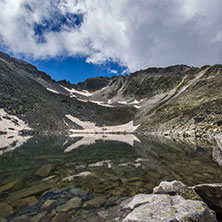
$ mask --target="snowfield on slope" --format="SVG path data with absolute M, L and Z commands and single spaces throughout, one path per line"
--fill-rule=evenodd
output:
M 12 134 L 16 134 L 19 132 L 17 131 L 26 130 L 32 130 L 24 121 L 20 119 L 16 116 L 15 115 L 11 115 L 5 112 L 4 109 L 0 109 L 0 132 L 4 132 Z
M 133 133 L 140 125 L 133 126 L 133 121 L 131 121 L 125 124 L 113 126 L 104 126 L 102 127 L 96 126 L 96 123 L 87 121 L 82 121 L 77 118 L 72 116 L 73 115 L 66 115 L 67 118 L 76 124 L 83 128 L 83 130 L 71 129 L 70 132 L 75 133 Z
M 47 90 L 52 92 L 56 94 L 58 94 L 60 93 L 55 90 L 48 88 L 47 89 Z
M 62 86 L 62 87 L 70 93 L 73 94 L 74 93 L 87 97 L 89 97 L 93 95 L 93 93 L 91 93 L 88 91 L 87 90 L 79 91 L 75 89 L 74 88 L 70 89 L 66 87 Z

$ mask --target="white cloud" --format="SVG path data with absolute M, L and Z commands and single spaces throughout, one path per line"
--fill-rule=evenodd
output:
M 36 59 L 41 58 L 51 58 L 59 55 L 66 56 L 83 56 L 87 57 L 87 62 L 98 63 L 102 63 L 108 60 L 112 60 L 128 67 L 130 71 L 133 71 L 151 66 L 165 66 L 180 63 L 191 65 L 199 65 L 217 63 L 221 63 L 222 47 L 222 14 L 221 12 L 222 4 L 221 0 L 152 0 L 141 0 L 137 1 L 133 0 L 60 0 L 29 0 L 27 6 L 27 1 L 23 0 L 1 0 L 0 3 L 1 12 L 0 17 L 0 40 L 8 49 L 16 54 L 22 53 L 26 56 L 31 56 Z M 82 13 L 85 19 L 79 28 L 60 23 L 58 16 L 66 16 L 68 13 L 78 14 Z M 45 21 L 49 21 L 51 25 L 61 27 L 56 32 L 49 29 L 43 33 L 44 41 L 42 42 L 38 41 L 34 28 L 37 24 L 43 26 Z M 71 18 L 66 19 L 71 23 Z

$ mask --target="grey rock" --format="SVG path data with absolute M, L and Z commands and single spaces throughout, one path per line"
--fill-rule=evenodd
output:
M 202 200 L 201 198 L 192 187 L 185 186 L 182 182 L 175 180 L 171 182 L 166 181 L 162 181 L 159 186 L 155 187 L 153 190 L 153 194 L 162 194 L 177 195 L 181 196 L 185 199 L 196 200 Z
M 107 222 L 112 222 L 116 221 L 121 222 L 146 222 L 144 221 L 153 222 L 184 222 L 188 221 L 197 222 L 205 222 L 209 221 L 212 222 L 216 222 L 215 212 L 209 209 L 207 205 L 204 202 L 200 201 L 186 200 L 180 196 L 171 196 L 163 194 L 162 195 L 148 194 L 141 194 L 133 197 L 123 202 L 119 207 L 115 207 L 107 211 L 99 213 L 100 217 L 101 217 Z
M 179 192 L 180 190 L 186 187 L 187 186 L 182 183 L 182 182 L 175 180 L 171 182 L 166 181 L 162 181 L 159 185 L 160 186 L 155 187 L 153 190 L 153 194 L 167 194 Z
M 218 163 L 219 166 L 222 166 L 222 134 L 219 134 L 215 136 L 214 139 L 214 143 L 212 155 L 213 160 L 217 163 Z
M 193 188 L 197 193 L 203 200 L 203 201 L 207 203 L 207 205 L 217 213 L 217 215 L 221 217 L 222 215 L 222 185 L 221 183 L 219 184 L 202 184 L 194 186 Z

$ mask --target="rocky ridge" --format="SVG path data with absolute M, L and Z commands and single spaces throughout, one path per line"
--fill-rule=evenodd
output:
M 72 84 L 64 80 L 56 82 L 50 76 L 27 63 L 8 56 L 4 53 L 0 53 L 0 108 L 10 115 L 15 115 L 22 120 L 26 122 L 33 130 L 43 132 L 67 132 L 71 129 L 82 129 L 82 127 L 66 118 L 68 114 L 82 121 L 89 121 L 94 123 L 98 126 L 113 126 L 127 123 L 133 121 L 135 125 L 140 125 L 136 132 L 145 134 L 153 132 L 169 135 L 201 137 L 204 138 L 211 137 L 221 131 L 222 122 L 221 111 L 221 92 L 220 87 L 222 83 L 221 75 L 222 71 L 222 65 L 206 66 L 199 68 L 182 65 L 178 65 L 165 68 L 149 68 L 145 70 L 141 70 L 126 76 L 116 76 L 109 78 L 103 77 L 91 78 L 77 84 Z

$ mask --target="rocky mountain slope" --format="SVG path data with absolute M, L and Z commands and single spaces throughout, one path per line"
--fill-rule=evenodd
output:
M 67 132 L 71 129 L 87 129 L 96 125 L 103 130 L 108 126 L 113 126 L 125 124 L 123 128 L 130 127 L 140 133 L 155 132 L 159 132 L 189 135 L 204 136 L 218 132 L 222 124 L 221 105 L 222 65 L 209 66 L 205 66 L 201 68 L 191 67 L 184 65 L 178 65 L 165 68 L 149 68 L 145 70 L 141 70 L 126 76 L 115 76 L 111 78 L 101 77 L 87 79 L 86 81 L 76 84 L 72 84 L 64 80 L 56 82 L 50 76 L 27 63 L 8 56 L 4 53 L 0 53 L 0 108 L 9 115 L 15 115 L 26 123 L 33 129 L 39 131 L 60 131 Z

